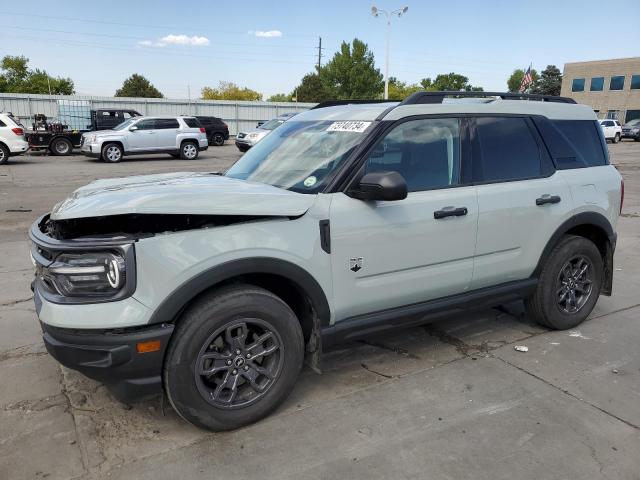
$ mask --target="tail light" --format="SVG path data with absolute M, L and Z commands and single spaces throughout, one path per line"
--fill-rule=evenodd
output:
M 227 124 L 223 122 L 224 123 L 222 123 L 225 128 L 228 128 L 228 125 Z
M 206 129 L 204 127 L 200 127 L 200 132 L 202 133 L 206 133 Z
M 625 193 L 624 185 L 624 181 L 625 180 L 621 179 L 621 189 L 620 208 L 620 212 L 618 213 L 622 214 L 622 211 L 624 199 L 624 191 Z
M 15 135 L 22 136 L 24 135 L 24 130 L 21 128 L 16 127 L 11 129 Z

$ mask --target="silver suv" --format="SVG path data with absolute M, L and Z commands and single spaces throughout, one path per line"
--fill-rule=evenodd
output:
M 191 160 L 197 159 L 199 151 L 208 149 L 208 142 L 205 129 L 195 117 L 155 117 L 143 116 L 129 119 L 110 130 L 86 133 L 82 135 L 81 144 L 81 150 L 85 155 L 98 158 L 112 163 L 121 161 L 124 156 L 140 154 L 161 153 L 167 153 L 176 158 Z
M 320 371 L 321 352 L 337 342 L 442 318 L 445 313 L 485 308 L 524 298 L 531 317 L 551 329 L 573 328 L 589 315 L 601 294 L 611 295 L 617 219 L 622 205 L 622 178 L 609 162 L 604 137 L 591 108 L 560 97 L 454 92 L 454 96 L 485 95 L 484 100 L 450 99 L 448 93 L 420 92 L 399 103 L 322 106 L 301 114 L 276 129 L 238 161 L 224 176 L 202 173 L 178 173 L 100 180 L 81 188 L 34 223 L 30 231 L 36 275 L 33 295 L 48 351 L 63 364 L 102 382 L 124 400 L 164 391 L 176 411 L 191 424 L 214 430 L 232 429 L 256 421 L 273 411 L 290 394 L 306 355 L 311 365 Z

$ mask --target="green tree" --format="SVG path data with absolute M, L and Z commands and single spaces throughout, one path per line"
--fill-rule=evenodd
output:
M 420 84 L 424 90 L 429 91 L 483 91 L 483 88 L 471 85 L 467 76 L 452 72 L 447 74 L 438 74 L 434 80 L 428 77 L 421 80 Z
M 302 79 L 300 85 L 296 86 L 295 95 L 298 102 L 303 102 L 318 103 L 332 99 L 332 95 L 325 86 L 318 73 L 307 73 Z
M 388 95 L 390 100 L 403 100 L 410 95 L 415 92 L 423 90 L 420 84 L 409 84 L 400 81 L 394 77 L 389 77 L 389 86 Z
M 233 100 L 256 101 L 262 99 L 262 95 L 258 92 L 245 87 L 242 88 L 232 82 L 220 81 L 218 88 L 204 87 L 201 93 L 203 100 Z
M 0 92 L 45 94 L 49 93 L 61 95 L 70 95 L 74 93 L 74 83 L 70 78 L 54 77 L 47 74 L 46 71 L 38 69 L 29 69 L 28 65 L 29 59 L 23 56 L 5 56 L 0 64 Z
M 270 96 L 267 99 L 268 102 L 291 102 L 293 97 L 293 94 L 278 93 Z
M 115 92 L 115 97 L 132 97 L 155 98 L 163 98 L 163 94 L 147 79 L 142 75 L 135 73 L 124 81 L 122 87 Z
M 521 69 L 516 69 L 512 74 L 507 81 L 508 91 L 511 92 L 519 92 L 521 83 L 525 73 L 525 71 Z M 531 69 L 531 73 L 533 84 L 527 89 L 531 91 L 538 82 L 539 76 L 535 69 Z
M 325 88 L 333 99 L 370 99 L 379 97 L 383 87 L 383 79 L 379 69 L 375 68 L 374 56 L 366 44 L 356 38 L 352 43 L 342 42 L 340 49 L 328 63 L 319 70 L 319 75 Z
M 562 72 L 554 65 L 548 65 L 541 73 L 539 80 L 534 84 L 532 90 L 531 88 L 532 93 L 547 95 L 558 96 L 560 95 L 562 79 Z

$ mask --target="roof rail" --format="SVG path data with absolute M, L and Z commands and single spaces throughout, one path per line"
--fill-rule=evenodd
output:
M 423 91 L 414 93 L 409 96 L 401 102 L 401 105 L 422 104 L 442 104 L 445 97 L 464 98 L 498 97 L 504 100 L 530 100 L 548 102 L 576 104 L 575 100 L 571 98 L 565 97 L 536 94 L 527 94 L 515 92 L 495 92 L 473 91 Z
M 383 103 L 398 102 L 398 100 L 391 100 L 369 99 L 364 99 L 362 100 L 331 100 L 322 102 L 311 108 L 311 110 L 316 109 L 329 107 L 336 106 L 354 104 L 360 104 Z

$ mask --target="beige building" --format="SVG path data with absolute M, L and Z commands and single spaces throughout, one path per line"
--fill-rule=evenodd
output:
M 640 118 L 640 57 L 583 62 L 565 63 L 561 91 L 561 95 L 575 99 L 579 103 L 590 105 L 598 115 L 599 118 L 615 118 L 623 123 L 636 118 Z

